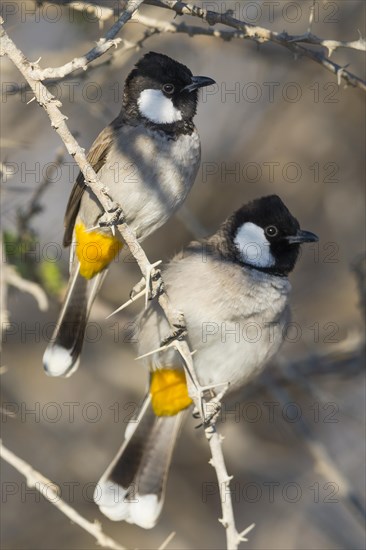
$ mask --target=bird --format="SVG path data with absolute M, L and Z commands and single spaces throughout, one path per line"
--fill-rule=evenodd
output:
M 166 222 L 185 200 L 195 180 L 200 164 L 200 139 L 193 121 L 197 109 L 198 89 L 216 83 L 212 78 L 201 76 L 193 76 L 189 68 L 177 61 L 163 54 L 150 51 L 140 59 L 125 80 L 121 110 L 117 117 L 98 135 L 87 156 L 89 162 L 98 175 L 102 183 L 108 186 L 114 201 L 121 205 L 125 216 L 125 221 L 140 242 Z M 46 374 L 50 376 L 70 376 L 79 366 L 87 320 L 94 300 L 111 263 L 117 256 L 123 246 L 123 240 L 105 222 L 105 214 L 80 172 L 73 187 L 66 209 L 63 243 L 65 247 L 71 246 L 70 259 L 70 278 L 55 330 L 43 356 L 43 363 Z
M 251 201 L 234 212 L 211 237 L 192 242 L 172 259 L 162 270 L 165 288 L 173 305 L 184 313 L 189 346 L 194 352 L 194 369 L 201 387 L 214 389 L 216 397 L 226 385 L 226 395 L 239 390 L 260 373 L 282 343 L 286 326 L 290 319 L 289 295 L 291 288 L 288 276 L 295 266 L 302 243 L 315 242 L 319 239 L 314 233 L 300 229 L 299 223 L 276 194 Z M 188 392 L 182 359 L 174 346 L 166 346 L 165 350 L 158 349 L 169 334 L 169 326 L 154 300 L 138 319 L 138 353 L 143 356 L 149 376 L 147 393 L 136 420 L 128 424 L 122 446 L 96 485 L 94 500 L 104 515 L 113 521 L 124 520 L 147 529 L 154 527 L 162 509 L 167 476 L 175 443 L 186 412 L 193 403 Z

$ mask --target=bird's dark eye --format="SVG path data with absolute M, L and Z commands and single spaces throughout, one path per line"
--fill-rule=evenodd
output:
M 173 94 L 175 88 L 173 84 L 166 84 L 164 85 L 163 86 L 163 91 L 168 94 Z
M 276 226 L 270 225 L 272 226 L 268 226 L 265 230 L 265 234 L 270 237 L 273 237 L 277 235 L 278 234 L 278 230 Z

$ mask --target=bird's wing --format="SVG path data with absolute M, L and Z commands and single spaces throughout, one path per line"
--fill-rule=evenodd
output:
M 75 221 L 77 216 L 84 191 L 86 187 L 85 180 L 83 173 L 79 172 L 69 198 L 64 219 L 65 233 L 64 231 L 63 245 L 66 247 L 71 245 Z M 113 139 L 113 135 L 121 123 L 120 119 L 116 119 L 102 131 L 94 142 L 87 156 L 87 159 L 96 173 L 98 173 L 104 164 L 108 153 L 111 147 Z

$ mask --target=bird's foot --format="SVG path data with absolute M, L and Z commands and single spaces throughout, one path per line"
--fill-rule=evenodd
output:
M 215 424 L 219 417 L 221 410 L 221 402 L 229 387 L 230 383 L 226 382 L 225 383 L 203 386 L 199 388 L 198 404 L 193 412 L 194 418 L 202 418 L 203 420 L 196 428 L 204 427 L 206 429 Z M 221 386 L 224 388 L 218 393 L 213 390 Z
M 185 324 L 180 324 L 176 323 L 173 325 L 175 329 L 171 334 L 162 340 L 161 345 L 161 346 L 165 346 L 177 340 L 180 341 L 184 339 L 187 334 L 187 329 Z
M 111 209 L 106 212 L 100 217 L 98 221 L 99 223 L 99 227 L 110 227 L 113 235 L 115 236 L 115 226 L 122 225 L 125 221 L 125 216 L 121 208 L 116 203 L 112 203 Z
M 145 309 L 147 308 L 149 300 L 152 300 L 160 295 L 164 288 L 163 280 L 162 279 L 160 270 L 156 269 L 162 262 L 160 260 L 152 264 L 149 264 L 146 270 L 145 279 Z

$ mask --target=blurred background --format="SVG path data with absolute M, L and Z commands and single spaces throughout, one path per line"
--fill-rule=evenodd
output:
M 141 50 L 116 48 L 94 62 L 86 72 L 77 72 L 49 87 L 60 100 L 69 127 L 86 151 L 102 128 L 119 113 L 124 80 L 136 61 L 149 50 L 165 53 L 188 65 L 193 73 L 213 77 L 218 85 L 203 91 L 195 121 L 202 140 L 202 166 L 184 209 L 143 244 L 150 261 L 167 260 L 193 238 L 214 232 L 227 215 L 251 198 L 278 193 L 303 227 L 320 235 L 319 244 L 306 246 L 291 278 L 293 323 L 280 353 L 263 377 L 224 406 L 220 431 L 225 435 L 224 450 L 232 483 L 234 509 L 239 529 L 257 523 L 243 548 L 267 550 L 284 549 L 364 549 L 364 407 L 362 283 L 365 271 L 364 252 L 365 104 L 362 90 L 338 84 L 335 76 L 307 58 L 296 59 L 287 50 L 276 45 L 180 34 L 158 34 L 147 37 L 138 17 L 124 28 L 120 36 L 131 42 L 143 41 Z M 65 204 L 78 171 L 44 113 L 25 86 L 21 75 L 7 58 L 2 58 L 1 142 L 2 146 L 2 226 L 8 260 L 24 278 L 37 282 L 47 291 L 49 310 L 41 312 L 34 297 L 9 286 L 6 306 L 10 324 L 4 334 L 2 365 L 2 438 L 5 445 L 60 487 L 61 496 L 89 520 L 98 519 L 108 534 L 128 548 L 157 548 L 173 530 L 177 533 L 167 547 L 174 549 L 220 549 L 225 547 L 225 534 L 220 522 L 220 499 L 206 441 L 195 420 L 188 418 L 175 453 L 161 520 L 152 531 L 105 519 L 92 501 L 93 487 L 121 444 L 126 424 L 138 407 L 146 388 L 146 374 L 135 358 L 134 320 L 141 302 L 106 321 L 106 316 L 127 299 L 130 291 L 142 276 L 128 254 L 113 265 L 92 313 L 79 371 L 69 379 L 49 379 L 42 370 L 42 356 L 58 313 L 68 269 L 68 252 L 61 249 Z M 114 22 L 113 16 L 101 23 L 95 16 L 63 5 L 2 1 L 6 32 L 32 62 L 41 57 L 41 67 L 58 66 L 89 50 Z M 2 461 L 2 548 L 7 549 L 93 549 L 94 540 L 26 484 L 23 477 Z M 240 19 L 278 31 L 301 35 L 307 30 L 312 1 L 216 1 L 199 3 L 218 12 L 230 9 Z M 365 3 L 359 0 L 317 2 L 312 32 L 322 38 L 357 41 L 359 29 L 364 37 Z M 364 79 L 364 53 L 340 48 L 331 58 Z M 172 11 L 143 5 L 141 14 L 168 21 L 174 20 Z M 41 188 L 40 209 L 29 217 L 29 202 Z M 206 26 L 197 19 L 185 17 L 187 24 Z

